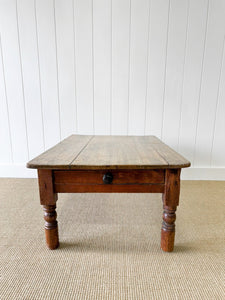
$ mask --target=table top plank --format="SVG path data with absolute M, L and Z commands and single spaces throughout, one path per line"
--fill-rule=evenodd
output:
M 162 166 L 168 164 L 154 149 L 150 149 L 152 144 L 157 144 L 162 143 L 157 138 L 149 136 L 149 137 L 118 136 L 95 136 L 88 145 L 71 165 L 71 169 L 80 168 L 90 168 L 90 166 L 97 169 L 100 168 L 107 168 L 111 169 L 118 168 L 143 168 L 143 166 L 149 167 L 150 166 Z M 141 147 L 141 141 L 147 140 L 146 145 L 148 148 Z
M 167 145 L 163 143 L 159 143 L 156 148 L 156 145 L 152 145 L 153 149 L 155 149 L 158 153 L 159 155 L 163 157 L 170 167 L 171 168 L 175 168 L 178 164 L 181 168 L 185 167 L 189 167 L 190 166 L 190 162 L 187 160 L 181 155 Z
M 27 165 L 28 168 L 35 168 L 39 169 L 43 168 L 50 169 L 119 169 L 150 169 L 159 168 L 163 169 L 168 168 L 182 168 L 190 166 L 190 162 L 162 142 L 155 136 L 94 136 L 72 135 L 57 145 L 30 161 Z
M 55 168 L 64 169 L 68 169 L 68 167 L 75 158 L 82 150 L 88 143 L 92 138 L 92 136 L 88 135 L 72 135 L 65 139 L 64 140 L 27 163 L 27 167 L 30 168 L 42 168 L 51 169 Z
M 149 142 L 149 140 L 144 137 L 134 137 L 137 143 L 137 147 L 140 149 L 142 156 L 147 155 L 149 153 L 160 156 L 163 160 L 165 164 L 169 165 L 171 167 L 176 167 L 178 164 L 181 168 L 184 164 L 184 168 L 189 162 L 189 164 L 191 163 L 174 150 L 164 143 L 161 140 L 157 139 L 158 140 L 157 144 L 156 142 L 153 143 Z

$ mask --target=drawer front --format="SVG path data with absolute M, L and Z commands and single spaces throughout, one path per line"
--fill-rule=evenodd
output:
M 152 169 L 150 170 L 97 170 L 83 171 L 76 170 L 68 171 L 58 170 L 54 171 L 54 183 L 57 184 L 87 185 L 121 185 L 156 184 L 164 184 L 164 170 L 156 170 Z

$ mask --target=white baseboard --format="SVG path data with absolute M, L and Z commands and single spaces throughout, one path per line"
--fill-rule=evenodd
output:
M 181 175 L 181 179 L 184 180 L 212 180 L 225 181 L 225 168 L 202 168 L 192 167 L 190 168 L 186 168 L 182 169 Z
M 0 164 L 0 177 L 13 178 L 37 178 L 37 170 L 33 169 L 28 169 L 25 164 Z
M 194 168 L 188 168 L 182 169 L 181 175 L 181 179 L 184 180 L 220 180 L 225 181 L 225 168 L 196 168 L 192 167 Z M 29 169 L 23 164 L 0 164 L 0 177 L 15 178 L 37 178 L 37 171 L 33 169 Z

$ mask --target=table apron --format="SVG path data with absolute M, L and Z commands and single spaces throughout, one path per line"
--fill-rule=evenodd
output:
M 104 185 L 98 184 L 82 184 L 84 185 L 78 184 L 63 184 L 57 183 L 55 184 L 54 185 L 54 192 L 57 193 L 164 193 L 164 184 L 117 184 L 119 185 L 113 184 Z
M 165 170 L 160 169 L 144 170 L 123 170 L 118 170 L 63 170 L 53 170 L 53 184 L 55 193 L 124 193 L 163 193 L 165 185 Z M 104 174 L 110 172 L 113 177 L 112 183 L 107 184 L 103 182 L 103 178 Z

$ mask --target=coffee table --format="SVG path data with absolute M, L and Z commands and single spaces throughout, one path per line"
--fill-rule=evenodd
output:
M 173 251 L 174 246 L 176 210 L 179 203 L 180 183 L 180 176 L 181 168 L 189 167 L 191 163 L 154 136 L 102 136 L 72 135 L 52 148 L 27 163 L 27 168 L 33 168 L 38 170 L 38 175 L 40 198 L 40 203 L 44 206 L 45 233 L 47 246 L 51 249 L 55 249 L 59 246 L 58 229 L 56 209 L 57 194 L 60 193 L 163 193 L 163 219 L 161 233 L 161 246 L 162 250 L 169 252 Z

